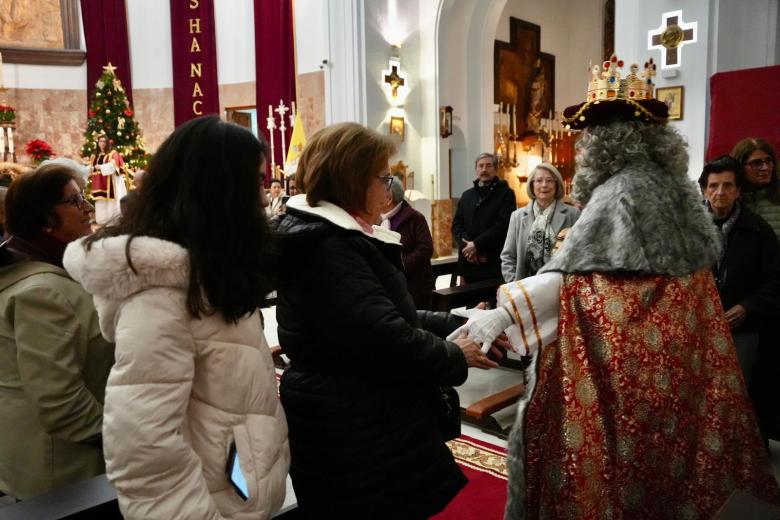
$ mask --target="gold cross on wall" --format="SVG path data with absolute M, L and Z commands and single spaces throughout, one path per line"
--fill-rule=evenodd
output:
M 695 43 L 697 36 L 697 22 L 686 23 L 682 21 L 682 10 L 665 13 L 662 16 L 662 24 L 656 30 L 648 32 L 648 48 L 652 50 L 656 49 L 661 50 L 661 68 L 678 67 L 681 65 L 681 50 L 684 45 L 690 43 Z
M 405 82 L 404 78 L 400 76 L 397 65 L 392 65 L 391 67 L 390 74 L 386 74 L 384 77 L 384 81 L 391 86 L 392 90 L 392 96 L 397 97 L 399 87 L 404 86 Z

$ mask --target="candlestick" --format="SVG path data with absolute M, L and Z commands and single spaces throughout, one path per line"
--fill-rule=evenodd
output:
M 5 152 L 5 132 L 3 128 L 0 128 L 0 155 L 1 153 L 3 157 Z M 4 156 L 3 160 L 5 160 Z
M 517 105 L 513 103 L 513 124 L 515 131 L 515 135 L 516 139 L 518 137 L 517 124 L 516 120 L 517 112 Z
M 271 106 L 269 104 L 269 116 L 267 119 L 267 127 L 270 138 L 270 151 L 271 165 L 271 169 L 272 173 L 275 166 L 274 139 L 274 131 L 276 127 L 275 120 L 272 114 L 271 110 Z
M 2 53 L 0 53 L 0 87 L 2 87 L 4 86 L 3 75 L 3 66 Z
M 7 130 L 8 134 L 8 152 L 11 154 L 15 153 L 14 152 L 13 129 L 9 127 Z

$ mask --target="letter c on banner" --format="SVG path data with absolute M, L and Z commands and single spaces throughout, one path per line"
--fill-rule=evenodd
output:
M 193 102 L 192 107 L 193 113 L 196 115 L 203 115 L 203 113 L 200 109 L 200 105 L 202 105 L 204 101 L 200 100 L 197 100 Z
M 192 9 L 197 9 L 199 6 L 199 0 L 190 0 L 189 8 Z

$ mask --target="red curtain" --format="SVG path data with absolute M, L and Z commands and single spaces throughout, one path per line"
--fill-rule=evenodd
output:
M 87 71 L 87 89 L 90 94 L 103 71 L 103 67 L 109 62 L 117 67 L 116 74 L 125 89 L 128 100 L 132 107 L 132 88 L 126 8 L 124 0 L 81 0 L 81 10 L 85 36 Z
M 713 74 L 710 81 L 710 89 L 711 101 L 709 139 L 707 153 L 707 161 L 722 154 L 728 154 L 737 142 L 746 137 L 760 137 L 770 142 L 776 150 L 780 150 L 780 95 L 780 66 L 771 66 L 733 71 Z
M 254 0 L 257 107 L 258 126 L 265 136 L 266 140 L 270 143 L 270 137 L 266 124 L 269 104 L 275 109 L 281 100 L 289 107 L 296 98 L 295 83 L 296 79 L 293 14 L 292 0 Z M 274 131 L 275 163 L 284 166 L 284 152 L 281 148 L 281 135 L 278 128 Z M 290 111 L 285 116 L 286 135 L 285 142 L 289 146 L 291 131 L 289 119 Z M 273 112 L 278 127 L 280 123 L 279 113 Z M 267 172 L 270 172 L 270 160 L 267 160 Z M 270 182 L 270 175 L 266 175 L 266 183 Z
M 174 118 L 176 126 L 201 115 L 219 113 L 219 101 L 215 29 L 213 0 L 170 0 L 173 74 Z

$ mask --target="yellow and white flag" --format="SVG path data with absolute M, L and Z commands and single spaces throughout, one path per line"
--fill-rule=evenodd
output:
M 287 175 L 291 175 L 296 172 L 299 158 L 306 144 L 306 138 L 300 112 L 297 112 L 295 119 L 295 124 L 291 136 L 287 156 L 285 161 L 284 170 Z

